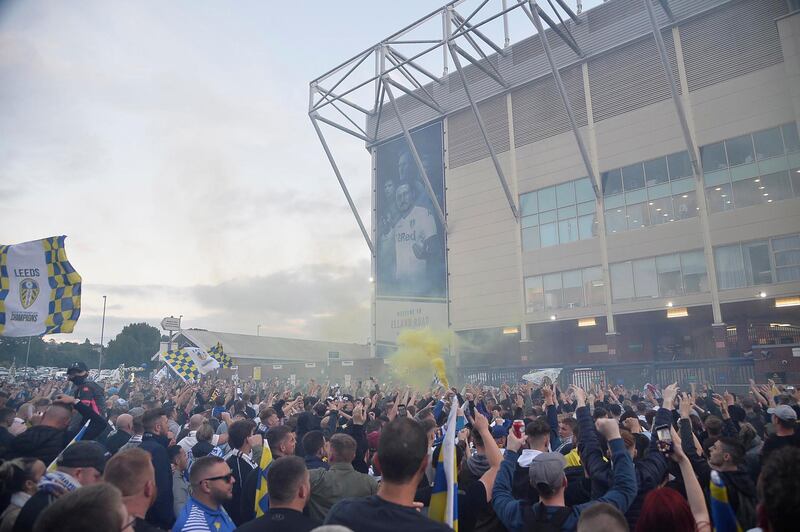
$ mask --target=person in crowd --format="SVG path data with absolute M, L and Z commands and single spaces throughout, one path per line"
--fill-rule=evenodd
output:
M 103 477 L 105 482 L 114 486 L 120 490 L 128 514 L 133 521 L 132 529 L 136 532 L 157 532 L 159 529 L 145 521 L 145 515 L 155 500 L 156 495 L 155 472 L 150 456 L 144 449 L 136 448 L 117 453 L 110 459 L 106 465 Z
M 577 532 L 594 532 L 598 531 L 609 532 L 629 532 L 628 524 L 623 514 L 613 505 L 606 503 L 599 503 L 591 506 L 581 513 L 577 526 Z
M 0 457 L 4 456 L 13 441 L 15 436 L 9 430 L 14 422 L 15 416 L 15 411 L 11 408 L 4 407 L 0 409 Z
M 21 509 L 37 490 L 37 484 L 45 472 L 46 466 L 42 461 L 35 458 L 19 458 L 3 463 L 0 467 L 0 485 L 2 489 L 0 493 L 0 500 L 5 508 L 0 516 L 0 532 L 11 532 Z
M 322 431 L 318 430 L 308 431 L 303 438 L 303 447 L 305 454 L 304 458 L 306 466 L 309 470 L 320 468 L 325 469 L 329 469 L 329 463 L 323 460 L 327 457 L 327 449 L 328 445 Z
M 800 432 L 796 430 L 797 418 L 797 413 L 791 406 L 782 404 L 766 410 L 771 416 L 771 421 L 774 428 L 775 432 L 765 440 L 762 450 L 762 457 L 765 461 L 771 452 L 782 447 L 789 446 L 800 447 Z
M 234 476 L 233 494 L 232 498 L 223 504 L 228 514 L 236 525 L 240 525 L 245 521 L 242 515 L 243 497 L 243 484 L 250 473 L 258 467 L 253 458 L 253 447 L 262 445 L 261 436 L 255 434 L 256 424 L 250 420 L 241 420 L 233 423 L 228 429 L 230 452 L 224 457 Z
M 295 434 L 290 427 L 283 425 L 270 430 L 267 434 L 267 443 L 272 453 L 273 461 L 284 456 L 291 456 L 295 454 L 296 446 L 296 438 Z M 248 521 L 255 518 L 255 498 L 258 484 L 258 480 L 261 474 L 261 468 L 257 467 L 250 472 L 245 481 L 242 492 L 242 501 L 241 514 L 244 520 Z
M 222 458 L 214 456 L 206 456 L 195 461 L 190 471 L 191 496 L 179 515 L 173 527 L 171 532 L 232 532 L 236 527 L 221 504 L 233 498 L 233 489 L 234 477 L 230 468 Z
M 212 441 L 219 441 L 220 436 L 215 434 L 212 426 L 209 422 L 205 422 L 197 430 L 195 434 L 197 442 L 187 453 L 190 466 L 195 459 L 212 454 L 220 456 L 225 456 L 220 447 L 213 445 Z M 227 432 L 224 436 L 228 436 Z M 227 445 L 227 437 L 225 442 Z M 182 446 L 180 448 L 186 448 Z
M 270 494 L 270 505 L 268 513 L 237 528 L 237 532 L 308 532 L 318 527 L 322 522 L 302 513 L 309 501 L 311 490 L 308 471 L 303 460 L 295 456 L 284 456 L 274 461 L 267 472 L 267 482 Z
M 432 521 L 418 512 L 414 500 L 414 494 L 424 475 L 428 460 L 428 441 L 426 433 L 418 423 L 406 417 L 399 417 L 386 425 L 382 430 L 376 458 L 381 470 L 382 478 L 377 495 L 358 499 L 346 499 L 339 502 L 328 513 L 325 524 L 336 524 L 346 526 L 355 532 L 409 530 L 417 532 L 442 531 L 451 530 L 446 525 Z
M 54 403 L 48 407 L 39 424 L 27 430 L 15 438 L 11 444 L 6 454 L 6 459 L 11 459 L 19 457 L 34 457 L 40 459 L 46 464 L 52 463 L 63 449 L 69 444 L 78 432 L 69 430 L 70 423 L 74 409 L 82 416 L 84 421 L 88 419 L 90 423 L 82 439 L 87 440 L 93 439 L 103 431 L 106 425 L 105 419 L 77 399 L 64 395 L 59 395 Z
M 758 504 L 757 508 L 758 524 L 763 532 L 789 532 L 797 529 L 800 518 L 800 449 L 793 446 L 785 446 L 774 451 L 764 463 L 758 481 Z
M 271 407 L 266 407 L 259 414 L 259 418 L 260 422 L 258 428 L 258 432 L 262 434 L 263 437 L 266 437 L 266 433 L 271 429 L 279 425 L 280 425 L 280 419 L 275 409 Z
M 111 485 L 103 483 L 79 488 L 61 497 L 44 511 L 36 522 L 33 532 L 108 532 L 112 531 L 131 532 L 133 522 L 128 515 L 119 489 Z
M 573 437 L 575 428 L 577 425 L 577 419 L 570 417 L 561 420 L 558 425 L 559 437 L 561 442 L 559 446 L 554 450 L 565 455 L 569 454 L 575 447 L 573 444 Z
M 188 479 L 189 463 L 188 456 L 181 446 L 176 445 L 168 448 L 167 450 L 172 472 L 173 506 L 175 515 L 178 515 L 187 501 L 189 496 L 189 477 Z
M 188 427 L 188 434 L 177 442 L 187 453 L 199 442 L 196 436 L 197 431 L 203 424 L 208 422 L 202 414 L 195 414 L 190 417 Z M 211 445 L 216 446 L 225 444 L 228 440 L 228 435 L 226 432 L 225 434 L 213 435 L 211 441 Z
M 88 368 L 85 363 L 78 361 L 70 366 L 67 371 L 67 378 L 75 386 L 74 396 L 79 402 L 88 407 L 95 413 L 103 416 L 105 408 L 105 393 L 103 388 L 95 382 L 88 379 Z
M 167 418 L 162 409 L 152 409 L 146 411 L 142 417 L 142 424 L 144 431 L 141 444 L 139 448 L 149 453 L 155 472 L 155 477 L 157 492 L 156 498 L 153 504 L 147 512 L 146 518 L 149 523 L 160 528 L 170 528 L 175 518 L 173 511 L 172 476 L 167 450 L 169 443 L 167 436 L 168 428 Z
M 575 530 L 581 513 L 592 505 L 605 501 L 624 513 L 630 506 L 637 494 L 636 478 L 632 459 L 621 437 L 618 423 L 612 419 L 597 419 L 596 427 L 606 440 L 612 452 L 611 461 L 613 465 L 613 486 L 603 496 L 584 504 L 572 507 L 565 507 L 564 496 L 567 481 L 564 472 L 566 462 L 562 454 L 553 452 L 540 453 L 532 461 L 529 468 L 531 485 L 537 489 L 541 501 L 531 507 L 527 501 L 513 499 L 511 488 L 512 474 L 524 440 L 509 432 L 506 454 L 494 485 L 492 505 L 500 520 L 510 532 L 520 531 L 547 524 L 556 530 L 570 531 Z M 584 429 L 580 428 L 582 439 Z
M 111 455 L 116 454 L 125 444 L 129 442 L 133 434 L 133 418 L 130 414 L 124 413 L 117 416 L 115 426 L 116 430 L 106 440 L 105 446 Z
M 330 453 L 330 469 L 324 468 L 318 468 L 310 471 L 311 495 L 308 507 L 308 512 L 310 516 L 322 522 L 332 507 L 340 500 L 353 497 L 368 497 L 376 494 L 378 490 L 378 482 L 367 474 L 356 472 L 352 465 L 356 452 L 356 441 L 347 434 L 340 433 L 334 435 L 329 443 Z
M 67 447 L 57 460 L 55 470 L 47 473 L 41 478 L 38 484 L 36 493 L 31 496 L 21 509 L 13 528 L 13 532 L 30 532 L 33 528 L 37 518 L 44 510 L 63 495 L 84 486 L 88 486 L 101 482 L 106 461 L 104 448 L 96 442 L 90 441 L 79 441 Z

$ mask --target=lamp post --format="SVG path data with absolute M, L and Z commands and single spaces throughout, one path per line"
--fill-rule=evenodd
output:
M 102 365 L 104 350 L 104 325 L 106 310 L 106 305 L 107 297 L 105 294 L 103 297 L 103 312 L 101 326 L 101 334 L 100 357 L 98 367 L 98 374 L 101 369 Z

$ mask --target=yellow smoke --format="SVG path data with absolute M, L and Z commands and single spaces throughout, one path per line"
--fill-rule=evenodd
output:
M 449 345 L 451 338 L 451 332 L 435 332 L 429 329 L 415 330 L 405 329 L 398 336 L 398 350 L 389 357 L 388 361 L 395 378 L 419 388 L 427 388 L 431 381 L 434 374 L 445 387 L 449 387 L 443 355 Z

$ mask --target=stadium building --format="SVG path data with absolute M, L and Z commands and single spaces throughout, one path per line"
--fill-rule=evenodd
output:
M 800 3 L 792 0 L 611 0 L 578 14 L 560 0 L 555 11 L 532 2 L 451 2 L 311 82 L 310 116 L 349 201 L 349 189 L 321 128 L 346 132 L 367 146 L 373 161 L 373 210 L 366 224 L 350 202 L 373 256 L 375 357 L 391 352 L 402 329 L 448 328 L 458 335 L 451 351 L 463 377 L 484 380 L 513 379 L 534 367 L 562 366 L 583 373 L 588 380 L 627 383 L 645 379 L 745 384 L 750 376 L 800 381 L 800 10 Z M 515 20 L 525 24 L 523 38 L 515 42 L 508 36 Z M 440 59 L 438 72 L 424 61 L 433 53 Z M 433 29 L 421 39 L 426 23 Z

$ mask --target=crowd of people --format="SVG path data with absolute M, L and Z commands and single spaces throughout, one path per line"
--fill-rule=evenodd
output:
M 92 383 L 85 365 L 76 362 L 68 371 L 69 381 L 4 383 L 0 389 L 0 532 L 95 531 L 340 531 L 451 530 L 447 525 L 429 517 L 439 456 L 448 437 L 455 439 L 457 524 L 460 531 L 686 531 L 737 530 L 790 531 L 800 523 L 800 432 L 796 427 L 799 393 L 790 386 L 752 383 L 746 395 L 697 384 L 681 390 L 677 383 L 629 390 L 623 386 L 563 387 L 550 383 L 465 384 L 461 389 L 435 385 L 422 389 L 371 379 L 347 387 L 313 381 L 295 386 L 276 380 L 232 383 L 208 378 L 197 384 L 134 378 L 117 386 Z M 447 430 L 451 409 L 456 417 L 455 429 Z

